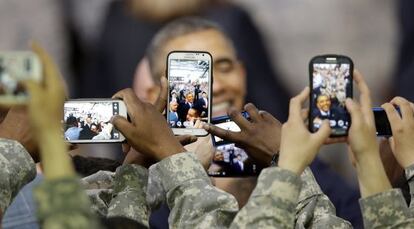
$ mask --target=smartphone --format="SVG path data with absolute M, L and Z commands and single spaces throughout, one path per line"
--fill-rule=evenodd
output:
M 388 119 L 387 115 L 384 109 L 380 107 L 376 107 L 372 108 L 374 115 L 375 120 L 376 132 L 377 136 L 388 137 L 392 136 L 392 131 L 391 126 Z M 400 111 L 398 107 L 396 109 L 400 114 Z
M 205 136 L 209 133 L 202 128 L 200 123 L 210 123 L 211 119 L 212 71 L 212 58 L 211 54 L 207 52 L 189 51 L 173 51 L 168 54 L 167 61 L 167 66 L 168 88 L 169 94 L 168 99 L 167 120 L 175 135 L 186 135 Z
M 28 51 L 8 51 L 4 52 L 0 52 L 0 104 L 6 105 L 10 105 L 23 104 L 27 102 L 28 96 L 24 87 L 21 81 L 26 80 L 32 80 L 40 82 L 42 78 L 42 66 L 39 59 L 36 54 Z
M 64 115 L 63 119 L 64 133 L 65 140 L 71 143 L 110 143 L 123 142 L 126 138 L 111 124 L 110 119 L 115 115 L 119 115 L 127 118 L 127 111 L 125 103 L 121 100 L 103 99 L 78 99 L 74 100 L 69 100 L 64 103 Z
M 353 61 L 348 57 L 340 55 L 321 55 L 312 58 L 309 64 L 310 88 L 309 130 L 312 132 L 316 132 L 320 127 L 323 120 L 328 119 L 331 127 L 331 137 L 347 136 L 351 121 L 350 116 L 345 106 L 345 102 L 346 98 L 352 98 L 353 78 Z
M 210 166 L 208 173 L 210 176 L 221 177 L 234 177 L 253 176 L 257 176 L 261 173 L 262 168 L 252 161 L 252 160 L 244 150 L 236 146 L 235 143 L 226 141 L 216 136 L 213 136 L 213 143 L 216 148 L 212 161 L 212 166 Z M 213 119 L 212 122 L 215 126 L 228 130 L 232 131 L 237 132 L 241 131 L 238 125 L 234 122 L 233 122 L 229 116 L 222 116 Z M 248 113 L 244 112 L 242 114 L 245 118 L 249 119 Z

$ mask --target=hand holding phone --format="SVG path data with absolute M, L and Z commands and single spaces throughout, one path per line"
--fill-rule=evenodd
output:
M 168 90 L 169 94 L 168 97 L 167 120 L 175 135 L 184 135 L 188 134 L 198 136 L 204 136 L 208 133 L 203 129 L 194 125 L 199 122 L 210 123 L 211 119 L 211 100 L 212 78 L 212 56 L 207 52 L 192 52 L 174 51 L 168 54 L 167 61 Z
M 152 105 L 141 101 L 131 89 L 125 89 L 120 91 L 113 96 L 114 99 L 119 99 L 123 100 L 127 108 L 128 114 L 131 121 L 130 122 L 124 117 L 117 115 L 112 118 L 112 123 L 125 137 L 129 145 L 139 152 L 156 160 L 161 160 L 169 156 L 186 151 L 172 132 L 161 113 Z
M 309 65 L 310 87 L 311 91 L 310 96 L 309 125 L 309 130 L 312 132 L 316 132 L 320 127 L 323 120 L 328 119 L 332 130 L 331 137 L 346 136 L 351 123 L 349 114 L 346 109 L 345 104 L 346 98 L 352 98 L 353 64 L 352 60 L 348 57 L 339 55 L 324 55 L 312 58 Z
M 212 136 L 213 142 L 216 149 L 213 156 L 211 163 L 210 169 L 208 172 L 209 176 L 222 177 L 229 177 L 252 176 L 258 176 L 262 168 L 253 161 L 245 151 L 241 148 L 237 147 L 235 143 L 221 138 L 217 136 Z M 217 117 L 212 119 L 212 124 L 219 128 L 229 131 L 236 132 L 240 132 L 241 130 L 239 126 L 228 116 Z M 247 112 L 242 112 L 242 116 L 249 120 L 250 120 L 249 116 Z
M 22 81 L 28 80 L 32 80 L 39 83 L 42 79 L 42 66 L 38 57 L 35 53 L 28 51 L 15 51 L 11 52 L 9 51 L 7 52 L 0 52 L 0 104 L 8 106 L 16 104 L 22 104 L 26 103 L 28 97 L 25 89 L 23 85 Z
M 396 158 L 399 164 L 404 168 L 406 168 L 414 163 L 414 104 L 401 97 L 395 97 L 390 103 L 386 103 L 382 105 L 387 115 L 391 129 L 393 134 L 391 147 Z M 399 106 L 399 110 L 396 109 L 395 106 Z
M 266 111 L 260 111 L 252 104 L 250 103 L 244 106 L 252 121 L 248 121 L 239 111 L 233 109 L 229 113 L 230 118 L 240 127 L 241 131 L 237 132 L 222 129 L 212 125 L 205 125 L 204 128 L 210 133 L 227 141 L 233 142 L 245 150 L 253 160 L 262 166 L 269 166 L 273 155 L 278 153 L 280 144 L 281 130 L 282 125 L 279 121 Z

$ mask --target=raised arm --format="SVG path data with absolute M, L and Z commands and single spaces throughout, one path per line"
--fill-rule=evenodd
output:
M 71 160 L 67 154 L 67 150 L 63 140 L 60 121 L 63 116 L 63 105 L 65 97 L 65 90 L 58 70 L 49 56 L 42 48 L 37 45 L 33 45 L 33 49 L 39 57 L 43 65 L 44 77 L 42 85 L 36 82 L 29 81 L 25 83 L 30 95 L 29 110 L 29 115 L 32 127 L 39 145 L 45 179 L 34 191 L 34 197 L 38 207 L 38 217 L 43 228 L 100 228 L 98 220 L 91 212 L 89 200 L 82 187 L 76 175 Z

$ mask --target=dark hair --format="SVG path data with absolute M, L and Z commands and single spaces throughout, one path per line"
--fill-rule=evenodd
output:
M 66 121 L 66 125 L 69 126 L 77 126 L 77 122 L 78 122 L 76 118 L 77 117 L 71 116 L 69 116 Z
M 211 21 L 198 17 L 193 16 L 191 17 L 184 17 L 173 21 L 164 26 L 161 30 L 159 30 L 152 40 L 146 52 L 150 68 L 151 74 L 155 83 L 159 84 L 162 73 L 159 69 L 157 69 L 156 63 L 161 60 L 165 60 L 166 57 L 162 56 L 161 57 L 163 49 L 167 42 L 178 37 L 201 31 L 208 30 L 212 29 L 221 32 L 226 39 L 228 40 L 230 45 L 234 45 L 219 25 Z
M 121 164 L 120 162 L 105 158 L 85 157 L 77 155 L 72 157 L 72 160 L 74 164 L 76 172 L 82 176 L 88 176 L 93 174 L 101 170 L 110 171 L 114 172 Z
M 147 229 L 148 227 L 136 221 L 125 217 L 119 216 L 114 216 L 116 217 L 100 218 L 101 223 L 108 229 Z

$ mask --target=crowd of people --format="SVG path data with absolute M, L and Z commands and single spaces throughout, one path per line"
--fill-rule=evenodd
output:
M 349 120 L 345 105 L 345 101 L 348 96 L 352 94 L 352 83 L 350 77 L 350 64 L 318 64 L 313 64 L 312 91 L 312 96 L 313 100 L 312 105 L 312 115 L 313 131 L 317 131 L 320 127 L 324 119 L 330 120 L 330 126 L 334 129 L 334 134 L 341 134 L 345 133 L 349 127 Z
M 64 131 L 65 139 L 69 141 L 80 140 L 107 140 L 112 139 L 114 134 L 113 125 L 109 122 L 113 114 L 113 108 L 111 102 L 102 103 L 94 102 L 96 103 L 69 103 L 65 104 L 64 111 L 64 120 L 65 124 Z M 115 136 L 113 137 L 119 138 L 119 136 Z
M 334 96 L 340 106 L 345 106 L 352 120 L 347 137 L 333 139 L 329 137 L 333 130 L 329 121 L 323 119 L 317 131 L 310 132 L 305 123 L 307 117 L 302 110 L 315 88 L 306 87 L 299 93 L 290 99 L 288 120 L 283 124 L 274 116 L 250 103 L 244 104 L 244 79 L 242 63 L 238 60 L 231 42 L 216 24 L 198 18 L 185 18 L 173 22 L 160 31 L 155 40 L 147 54 L 152 80 L 156 81 L 158 97 L 154 103 L 147 103 L 138 98 L 132 89 L 124 89 L 114 94 L 112 98 L 124 100 L 130 119 L 108 112 L 108 117 L 99 117 L 84 110 L 72 110 L 66 113 L 64 108 L 65 92 L 58 68 L 54 64 L 52 58 L 37 44 L 33 44 L 33 50 L 41 59 L 44 70 L 43 82 L 23 82 L 31 97 L 26 109 L 12 107 L 0 124 L 0 219 L 6 219 L 8 208 L 13 208 L 13 200 L 22 188 L 34 179 L 37 173 L 35 163 L 41 161 L 40 169 L 44 178 L 32 191 L 36 206 L 36 216 L 41 228 L 147 228 L 151 226 L 150 214 L 165 205 L 168 209 L 168 223 L 171 228 L 353 228 L 352 223 L 337 214 L 334 205 L 323 191 L 310 167 L 323 144 L 346 143 L 350 149 L 350 159 L 355 167 L 361 195 L 361 199 L 350 199 L 346 209 L 356 205 L 360 207 L 365 228 L 409 228 L 414 227 L 413 206 L 414 186 L 414 104 L 399 96 L 383 104 L 393 131 L 393 137 L 383 143 L 389 144 L 390 152 L 386 156 L 396 162 L 398 166 L 387 166 L 392 160 L 383 160 L 384 153 L 377 140 L 369 88 L 360 72 L 353 71 L 353 80 L 359 92 L 359 99 L 342 97 L 327 84 L 352 82 L 345 73 L 346 67 L 336 66 L 332 69 L 321 68 L 320 92 L 330 99 Z M 165 72 L 165 60 L 169 51 L 185 49 L 182 47 L 206 50 L 212 54 L 214 62 L 213 104 L 227 104 L 229 117 L 240 127 L 240 132 L 232 132 L 207 123 L 201 125 L 206 131 L 238 146 L 257 164 L 264 168 L 255 180 L 229 179 L 226 183 L 219 179 L 213 179 L 206 175 L 214 160 L 227 162 L 240 170 L 246 170 L 246 156 L 234 149 L 231 155 L 219 155 L 211 145 L 211 137 L 175 136 L 162 113 L 167 109 L 178 110 L 181 103 L 191 103 L 182 121 L 188 121 L 197 100 L 209 99 L 205 82 L 187 82 L 188 88 L 176 83 L 172 90 L 168 90 L 168 84 L 163 76 L 153 74 Z M 103 128 L 113 126 L 123 134 L 127 140 L 122 147 L 126 155 L 125 161 L 114 169 L 97 171 L 79 178 L 75 160 L 68 156 L 67 146 L 62 137 L 61 117 L 65 117 L 67 138 L 71 136 L 85 126 L 91 131 L 94 124 Z M 400 188 L 394 184 L 394 177 L 409 185 L 409 208 Z M 322 75 L 330 73 L 341 78 L 324 83 Z M 347 190 L 346 183 L 337 178 L 337 185 L 342 190 Z M 241 115 L 241 110 L 245 110 L 251 119 Z M 403 168 L 405 173 L 396 173 L 398 167 Z M 224 85 L 232 85 L 234 93 Z M 401 111 L 401 116 L 396 109 L 396 105 Z
M 209 67 L 210 63 L 204 61 L 190 60 L 171 60 L 169 72 L 170 72 L 170 91 L 169 95 L 170 99 L 168 120 L 171 126 L 175 128 L 193 128 L 197 120 L 206 122 L 209 114 L 209 76 L 210 72 Z

